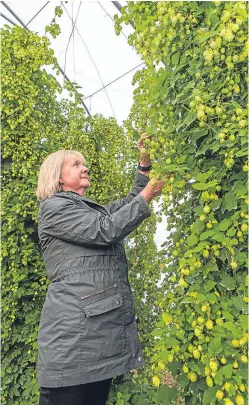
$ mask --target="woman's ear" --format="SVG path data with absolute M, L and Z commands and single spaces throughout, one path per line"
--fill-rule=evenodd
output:
M 59 184 L 63 184 L 64 182 L 64 181 L 61 176 L 59 179 Z

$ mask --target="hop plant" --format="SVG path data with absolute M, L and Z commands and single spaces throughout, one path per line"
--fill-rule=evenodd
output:
M 216 393 L 216 397 L 218 400 L 222 400 L 224 396 L 224 392 L 220 390 L 219 389 Z
M 213 387 L 214 383 L 212 378 L 209 376 L 206 377 L 206 382 L 208 387 Z
M 237 395 L 235 399 L 235 403 L 238 405 L 244 405 L 244 400 L 242 396 L 241 395 Z
M 220 34 L 221 36 L 222 37 L 227 41 L 229 42 L 233 40 L 234 36 L 231 30 L 227 28 L 226 28 L 222 30 Z
M 155 374 L 152 378 L 152 382 L 155 387 L 159 387 L 160 385 L 160 378 L 156 375 Z
M 166 313 L 163 313 L 162 316 L 163 320 L 165 323 L 167 325 L 172 322 L 173 318 L 172 316 Z
M 197 374 L 194 372 L 189 372 L 187 376 L 188 376 L 188 379 L 192 382 L 196 382 L 197 380 Z
M 209 49 L 205 50 L 203 54 L 204 58 L 208 63 L 212 61 L 213 57 L 213 51 L 210 47 Z

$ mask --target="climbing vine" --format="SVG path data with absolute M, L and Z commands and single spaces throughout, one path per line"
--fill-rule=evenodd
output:
M 71 83 L 65 82 L 63 89 L 55 77 L 60 71 L 47 35 L 57 36 L 60 31 L 53 18 L 51 25 L 46 27 L 46 35 L 42 37 L 15 25 L 13 29 L 6 24 L 2 30 L 2 98 L 3 102 L 2 117 L 2 339 L 2 404 L 15 405 L 37 404 L 39 392 L 37 380 L 37 336 L 41 309 L 45 299 L 48 283 L 38 240 L 37 229 L 38 202 L 35 195 L 38 174 L 41 163 L 48 154 L 59 149 L 74 149 L 82 152 L 91 171 L 91 186 L 87 196 L 102 204 L 108 203 L 125 195 L 130 191 L 135 176 L 138 153 L 135 147 L 136 141 L 127 137 L 124 131 L 113 118 L 105 118 L 100 115 L 87 117 L 81 104 L 79 95 Z M 61 99 L 62 90 L 67 90 L 69 99 Z M 53 69 L 53 74 L 48 73 L 47 68 Z
M 161 403 L 174 403 L 183 395 L 186 404 L 212 404 L 219 403 L 243 405 L 248 399 L 247 376 L 247 316 L 248 312 L 247 247 L 248 216 L 247 181 L 248 162 L 247 127 L 247 26 L 248 13 L 246 2 L 195 1 L 189 2 L 129 2 L 122 9 L 122 17 L 115 16 L 116 34 L 120 33 L 123 24 L 133 21 L 135 30 L 129 37 L 129 44 L 134 47 L 146 63 L 146 67 L 134 74 L 134 103 L 126 127 L 129 133 L 143 126 L 152 137 L 145 147 L 154 162 L 151 176 L 165 179 L 159 219 L 164 213 L 167 217 L 167 230 L 169 234 L 160 253 L 161 270 L 164 275 L 159 302 L 161 314 L 150 339 L 155 345 L 149 356 L 152 365 L 146 370 L 154 385 L 165 394 Z M 164 375 L 170 371 L 179 385 L 168 386 Z
M 120 128 L 112 118 L 106 119 L 101 116 L 86 117 L 77 92 L 71 83 L 64 83 L 70 98 L 59 100 L 62 89 L 56 78 L 59 68 L 47 35 L 57 36 L 61 29 L 54 18 L 42 37 L 18 27 L 5 26 L 2 30 L 2 185 L 2 213 L 3 217 L 2 244 L 2 366 L 2 403 L 11 405 L 36 404 L 38 393 L 36 370 L 37 356 L 37 334 L 41 309 L 48 285 L 37 237 L 37 217 L 38 205 L 35 194 L 39 166 L 48 153 L 64 148 L 82 151 L 91 172 L 91 186 L 88 196 L 104 204 L 129 193 L 136 170 L 137 152 L 135 147 L 140 131 L 147 131 L 153 137 L 144 145 L 153 162 L 152 176 L 166 179 L 158 209 L 125 241 L 131 271 L 129 277 L 136 299 L 136 312 L 141 341 L 146 360 L 146 368 L 131 375 L 123 385 L 114 385 L 109 404 L 125 404 L 156 405 L 170 403 L 244 405 L 248 399 L 247 376 L 247 316 L 248 312 L 247 245 L 248 218 L 247 179 L 248 163 L 247 126 L 247 4 L 243 2 L 127 2 L 120 18 L 115 17 L 116 33 L 120 32 L 123 23 L 134 22 L 135 30 L 128 40 L 145 61 L 146 67 L 134 75 L 134 103 L 124 129 Z M 169 235 L 158 252 L 154 242 L 155 218 L 159 223 L 164 215 L 168 218 L 165 230 Z M 61 17 L 61 8 L 56 6 L 55 17 Z M 43 66 L 51 67 L 55 74 L 49 74 Z

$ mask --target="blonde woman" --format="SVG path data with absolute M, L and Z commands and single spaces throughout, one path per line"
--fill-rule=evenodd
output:
M 38 362 L 38 379 L 40 387 L 40 405 L 102 405 L 106 404 L 113 377 L 117 376 L 144 365 L 142 353 L 137 332 L 132 294 L 128 279 L 128 267 L 122 240 L 151 215 L 149 204 L 152 199 L 160 194 L 164 182 L 158 180 L 153 188 L 149 182 L 148 175 L 151 166 L 148 156 L 141 153 L 144 140 L 140 139 L 137 146 L 140 153 L 139 170 L 131 192 L 125 197 L 104 206 L 100 205 L 85 196 L 90 185 L 89 172 L 82 154 L 76 151 L 60 150 L 48 156 L 41 166 L 38 181 L 37 196 L 40 201 L 38 224 L 39 237 L 48 277 L 51 281 L 41 315 L 38 338 L 39 357 Z

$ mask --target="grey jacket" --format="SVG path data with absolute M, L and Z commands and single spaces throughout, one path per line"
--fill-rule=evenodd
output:
M 134 312 L 134 304 L 128 278 L 128 266 L 122 240 L 152 214 L 144 198 L 139 194 L 148 182 L 148 178 L 138 173 L 132 190 L 127 196 L 108 205 L 102 206 L 89 199 L 72 192 L 60 192 L 41 202 L 38 221 L 39 237 L 48 276 L 51 281 L 41 315 L 38 337 L 39 356 L 38 361 L 38 380 L 41 387 L 56 387 L 77 385 L 101 380 L 117 376 L 135 368 L 143 366 L 144 362 L 138 337 Z

